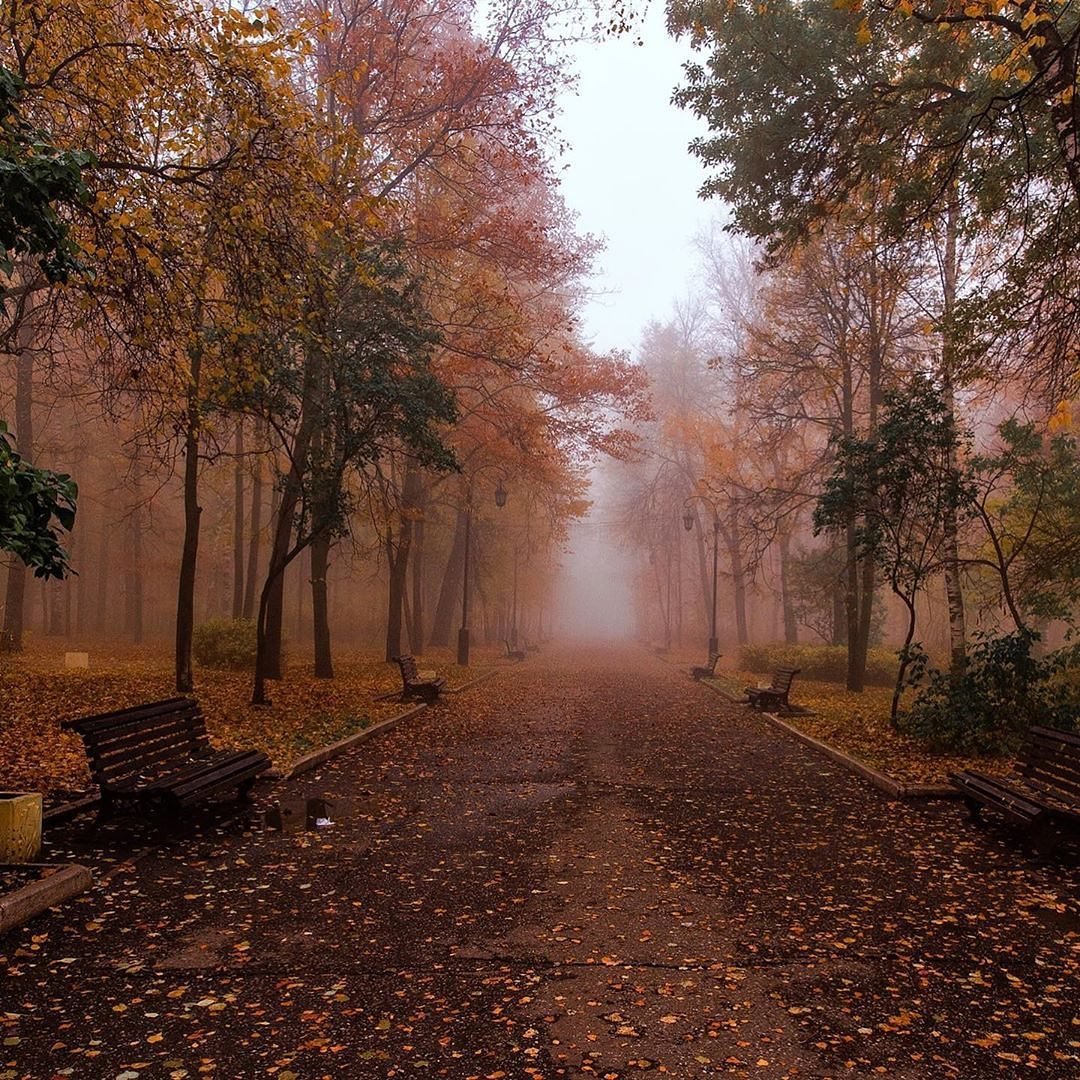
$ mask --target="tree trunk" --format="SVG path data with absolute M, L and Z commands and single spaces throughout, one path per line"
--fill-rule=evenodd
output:
M 233 578 L 232 619 L 238 619 L 242 616 L 244 600 L 244 453 L 243 420 L 237 422 L 235 438 L 234 492 L 233 521 Z
M 176 689 L 178 693 L 190 693 L 194 688 L 192 661 L 192 650 L 196 573 L 201 513 L 198 498 L 200 423 L 199 395 L 201 360 L 201 350 L 197 347 L 191 350 L 191 368 L 187 399 L 184 451 L 185 460 L 183 497 L 185 530 L 179 578 L 176 620 L 175 655 Z
M 73 627 L 73 609 L 75 590 L 75 583 L 70 581 L 61 582 L 64 586 L 64 606 L 63 633 L 66 638 L 71 638 Z M 69 546 L 69 556 L 74 560 L 78 541 L 73 533 Z
M 951 322 L 956 303 L 958 271 L 957 238 L 960 214 L 958 193 L 953 185 L 950 194 L 947 211 L 943 282 L 942 386 L 944 402 L 950 419 L 955 425 L 955 398 L 954 381 L 955 353 L 954 332 Z M 955 503 L 949 498 L 943 517 L 944 544 L 946 561 L 944 571 L 949 622 L 950 650 L 950 674 L 955 680 L 962 675 L 966 667 L 966 621 L 959 559 L 958 528 Z M 949 469 L 954 479 L 958 472 L 955 442 L 949 454 Z
M 305 374 L 301 411 L 290 457 L 291 465 L 283 485 L 275 517 L 274 532 L 266 578 L 260 597 L 257 625 L 256 659 L 252 703 L 258 705 L 269 704 L 265 691 L 265 680 L 280 679 L 282 674 L 282 627 L 284 596 L 284 571 L 299 551 L 290 549 L 295 515 L 302 493 L 303 471 L 308 468 L 311 445 L 318 420 L 318 388 L 320 383 L 321 365 L 313 358 L 309 358 Z
M 404 600 L 407 582 L 407 574 L 413 534 L 414 519 L 420 494 L 420 479 L 418 471 L 412 467 L 407 467 L 402 487 L 400 520 L 397 543 L 388 532 L 386 543 L 389 567 L 389 602 L 385 648 L 386 661 L 392 661 L 402 654 L 402 640 Z
M 847 640 L 846 601 L 846 588 L 845 579 L 839 578 L 834 583 L 831 591 L 832 613 L 832 631 L 831 644 L 835 646 L 846 646 Z
M 300 480 L 291 474 L 282 493 L 276 513 L 275 527 L 266 582 L 269 587 L 263 619 L 264 635 L 262 673 L 265 678 L 280 679 L 282 675 L 282 650 L 284 607 L 284 574 L 292 537 L 294 515 L 300 499 Z
M 93 627 L 96 632 L 103 632 L 106 622 L 106 606 L 108 598 L 108 586 L 109 576 L 108 561 L 110 532 L 105 512 L 103 507 L 100 515 L 99 552 L 96 569 L 97 578 L 96 599 L 96 604 L 93 621 Z
M 783 616 L 784 632 L 784 640 L 786 645 L 798 645 L 798 627 L 795 608 L 790 585 L 791 537 L 789 532 L 785 529 L 780 535 L 779 539 L 781 603 Z
M 737 641 L 740 646 L 749 644 L 746 602 L 746 583 L 740 543 L 740 534 L 737 513 L 733 510 L 729 519 L 728 540 L 735 608 Z
M 914 599 L 904 594 L 894 586 L 894 591 L 904 604 L 908 614 L 908 625 L 903 646 L 900 652 L 900 661 L 891 701 L 890 716 L 891 727 L 896 730 L 898 726 L 898 712 L 900 699 L 903 691 L 904 681 L 910 661 L 910 647 L 914 636 L 916 625 L 916 611 Z
M 34 457 L 33 404 L 34 370 L 35 353 L 32 347 L 35 321 L 32 312 L 24 316 L 18 334 L 18 355 L 16 369 L 15 423 L 15 442 L 18 453 L 25 459 L 32 462 Z M 7 575 L 3 633 L 3 648 L 13 652 L 22 651 L 26 600 L 26 586 L 29 570 L 16 556 L 11 563 Z
M 458 608 L 464 564 L 465 524 L 466 514 L 464 509 L 458 509 L 453 542 L 443 575 L 429 643 L 433 646 L 448 646 L 450 642 L 454 615 Z
M 142 567 L 142 530 L 141 507 L 137 502 L 129 514 L 126 524 L 126 551 L 124 577 L 124 620 L 125 636 L 135 644 L 141 644 L 143 640 L 143 590 Z
M 420 485 L 417 502 L 419 514 L 413 528 L 411 555 L 412 572 L 411 577 L 411 587 L 412 599 L 408 622 L 410 649 L 416 655 L 421 655 L 424 647 L 424 554 L 425 526 L 424 515 L 426 494 Z
M 847 651 L 847 690 L 862 692 L 865 673 L 865 664 L 860 664 L 858 654 L 859 626 L 859 566 L 857 542 L 857 518 L 855 507 L 850 507 L 846 515 L 845 528 L 845 584 L 844 605 Z M 851 365 L 845 355 L 843 373 L 843 430 L 846 437 L 854 437 L 854 392 Z
M 258 566 L 261 546 L 262 526 L 261 518 L 263 495 L 263 462 L 261 454 L 255 458 L 250 512 L 248 521 L 249 537 L 245 585 L 241 615 L 244 619 L 253 619 L 255 611 Z M 265 426 L 259 436 L 265 437 Z
M 332 543 L 329 530 L 323 530 L 313 539 L 311 547 L 311 582 L 314 658 L 314 673 L 317 678 L 334 678 L 331 650 L 331 638 L 329 622 L 327 574 Z

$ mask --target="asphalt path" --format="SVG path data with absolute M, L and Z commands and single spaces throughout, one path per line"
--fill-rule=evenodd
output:
M 254 809 L 199 811 L 177 829 L 123 819 L 102 830 L 77 822 L 51 837 L 51 857 L 90 861 L 100 881 L 93 891 L 0 940 L 0 1078 L 278 1077 L 421 1078 L 708 1076 L 1069 1079 L 1080 1076 L 1080 875 L 1073 850 L 1049 860 L 1026 854 L 1005 827 L 970 827 L 956 802 L 892 803 L 868 784 L 641 650 L 565 649 L 515 665 L 313 773 L 260 790 Z

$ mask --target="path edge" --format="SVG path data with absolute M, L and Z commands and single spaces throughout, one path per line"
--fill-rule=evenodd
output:
M 88 868 L 80 864 L 65 864 L 53 874 L 38 879 L 0 898 L 0 936 L 22 925 L 42 912 L 90 889 L 93 883 L 92 874 Z M 54 864 L 29 864 L 46 868 Z
M 758 714 L 778 728 L 852 772 L 860 776 L 891 799 L 896 801 L 919 799 L 958 799 L 962 794 L 951 786 L 915 783 L 908 784 L 898 781 L 848 754 L 800 730 L 773 713 L 762 712 Z
M 891 799 L 901 801 L 920 799 L 958 799 L 962 797 L 961 793 L 951 786 L 921 783 L 903 783 L 875 769 L 849 754 L 804 732 L 774 713 L 760 712 L 758 714 L 783 731 L 852 772 L 860 776 Z M 747 698 L 737 698 L 712 680 L 702 679 L 696 681 L 733 704 L 748 704 Z
M 335 742 L 314 751 L 296 760 L 285 770 L 271 770 L 265 775 L 271 779 L 281 779 L 288 780 L 316 768 L 326 762 L 339 756 L 351 748 L 396 727 L 400 723 L 427 708 L 427 704 L 419 704 Z

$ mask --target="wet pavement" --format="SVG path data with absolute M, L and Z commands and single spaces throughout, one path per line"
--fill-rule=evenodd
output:
M 0 940 L 0 1078 L 105 1077 L 446 1077 L 451 1078 L 676 1076 L 962 1078 L 1080 1076 L 1080 876 L 1074 851 L 1049 861 L 1025 854 L 1005 828 L 973 829 L 952 801 L 891 804 L 878 791 L 643 651 L 542 654 L 434 708 L 313 773 L 260 789 L 254 807 L 195 812 L 180 829 L 125 819 L 98 830 L 84 820 L 51 836 L 52 857 L 87 861 L 100 879 L 95 890 Z

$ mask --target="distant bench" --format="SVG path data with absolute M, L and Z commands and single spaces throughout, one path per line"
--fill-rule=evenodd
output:
M 706 665 L 693 666 L 690 670 L 691 676 L 696 680 L 700 680 L 704 678 L 713 678 L 715 674 L 715 667 L 722 654 L 717 653 L 710 653 L 708 661 Z
M 962 794 L 972 819 L 978 822 L 983 807 L 989 807 L 1020 828 L 1039 850 L 1049 851 L 1061 840 L 1066 832 L 1080 832 L 1080 735 L 1035 725 L 1031 730 L 1022 758 L 1017 768 L 1017 784 L 971 770 L 964 770 L 950 775 L 951 782 Z
M 235 787 L 241 799 L 247 796 L 259 775 L 271 768 L 270 758 L 260 750 L 218 750 L 211 747 L 204 719 L 197 702 L 190 698 L 178 697 L 67 721 L 60 726 L 79 734 L 86 750 L 92 777 L 100 788 L 103 812 L 122 801 L 178 810 Z
M 506 651 L 506 658 L 519 661 L 526 660 L 526 652 L 522 649 L 518 649 L 511 646 L 509 639 L 504 639 L 504 643 Z
M 751 707 L 764 711 L 775 709 L 790 710 L 789 699 L 790 688 L 796 675 L 800 673 L 801 669 L 788 667 L 780 667 L 774 672 L 771 684 L 767 687 L 746 687 L 746 693 Z
M 429 704 L 436 700 L 446 685 L 446 679 L 436 676 L 434 672 L 419 673 L 414 656 L 406 655 L 395 658 L 400 670 L 403 684 L 402 699 L 417 697 Z

